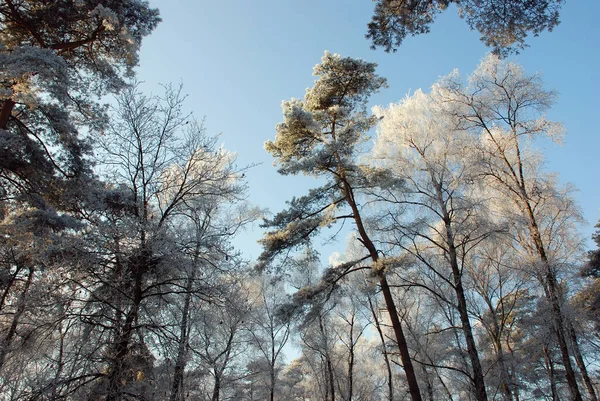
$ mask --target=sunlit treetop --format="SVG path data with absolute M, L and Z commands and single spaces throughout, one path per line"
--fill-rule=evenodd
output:
M 265 149 L 275 157 L 275 163 L 279 165 L 281 174 L 296 174 L 300 173 L 312 175 L 326 174 L 338 165 L 346 163 L 364 138 L 364 133 L 375 124 L 375 118 L 366 114 L 366 104 L 369 96 L 386 86 L 386 80 L 375 73 L 376 64 L 357 59 L 343 58 L 339 55 L 326 52 L 319 64 L 315 66 L 313 73 L 318 78 L 312 88 L 307 89 L 304 100 L 294 99 L 282 103 L 284 121 L 276 126 L 277 133 L 274 141 L 265 142 Z

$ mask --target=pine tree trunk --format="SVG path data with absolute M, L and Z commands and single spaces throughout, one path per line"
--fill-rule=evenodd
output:
M 380 277 L 380 284 L 393 329 L 399 349 L 402 365 L 405 372 L 408 386 L 412 401 L 422 401 L 419 387 L 410 355 L 407 342 L 403 332 L 397 309 L 391 293 L 389 285 L 385 276 L 385 271 L 381 269 L 378 273 Z M 372 261 L 375 265 L 379 259 L 379 255 L 375 246 L 366 232 L 360 213 L 357 206 L 351 186 L 342 175 L 342 185 L 346 200 L 352 210 L 355 223 L 363 244 L 368 251 Z
M 404 335 L 395 304 L 392 297 L 389 285 L 385 276 L 380 279 L 380 283 L 386 304 L 386 308 L 387 308 L 398 345 L 403 368 L 405 372 L 410 395 L 413 401 L 422 401 L 420 392 L 409 351 L 407 342 Z
M 0 129 L 6 129 L 8 124 L 9 119 L 12 115 L 12 111 L 16 103 L 11 99 L 7 99 L 3 101 L 2 107 L 0 110 Z
M 589 375 L 586 367 L 585 362 L 582 356 L 579 345 L 576 332 L 571 321 L 568 321 L 567 323 L 569 327 L 570 338 L 574 356 L 582 377 L 586 386 L 587 391 L 591 401 L 598 401 L 596 394 L 593 384 Z
M 33 280 L 34 273 L 34 269 L 30 268 L 26 283 L 19 300 L 17 308 L 15 312 L 10 326 L 4 338 L 0 343 L 0 369 L 3 367 L 14 337 L 16 333 L 19 322 L 22 315 L 25 311 L 28 293 Z

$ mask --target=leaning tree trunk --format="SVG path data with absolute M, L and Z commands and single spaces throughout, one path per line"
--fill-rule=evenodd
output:
M 354 311 L 353 313 L 350 327 L 349 344 L 348 367 L 347 371 L 348 381 L 348 385 L 347 400 L 352 401 L 353 395 L 354 378 L 353 375 L 354 371 L 355 355 L 355 345 L 353 337 L 355 318 Z
M 582 377 L 586 386 L 587 391 L 591 401 L 598 401 L 596 394 L 592 381 L 589 375 L 579 346 L 576 332 L 571 321 L 567 321 L 571 342 L 571 344 L 577 365 L 580 371 Z
M 411 358 L 408 346 L 398 314 L 398 312 L 383 268 L 377 272 L 380 279 L 380 285 L 396 339 L 398 345 L 403 368 L 405 372 L 410 394 L 412 401 L 422 401 L 422 399 Z M 376 264 L 379 259 L 379 255 L 374 244 L 368 235 L 364 226 L 351 186 L 341 173 L 341 184 L 344 192 L 345 198 L 352 210 L 354 220 L 361 239 L 362 243 L 368 251 L 373 263 Z

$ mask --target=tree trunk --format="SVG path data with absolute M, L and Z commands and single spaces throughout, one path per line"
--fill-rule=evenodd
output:
M 30 268 L 26 283 L 18 302 L 19 302 L 10 326 L 4 338 L 0 344 L 0 370 L 4 364 L 17 329 L 21 316 L 25 312 L 28 292 L 33 280 L 34 273 L 34 269 Z
M 582 356 L 579 345 L 576 332 L 571 321 L 568 321 L 569 330 L 572 348 L 576 363 L 580 371 L 582 377 L 586 386 L 587 391 L 591 401 L 598 401 L 596 394 L 593 384 L 589 375 L 586 367 L 585 362 Z
M 549 354 L 547 346 L 543 345 L 543 351 L 546 368 L 550 382 L 551 392 L 553 401 L 558 401 L 556 386 L 555 372 L 554 368 L 554 364 Z
M 565 335 L 565 327 L 563 314 L 561 310 L 559 291 L 556 276 L 548 259 L 536 219 L 523 183 L 520 188 L 523 204 L 529 220 L 529 224 L 530 236 L 536 250 L 545 270 L 542 284 L 544 284 L 546 296 L 552 307 L 555 330 L 561 355 L 567 381 L 573 401 L 582 401 L 582 399 L 572 365 Z M 521 173 L 521 183 L 525 182 Z
M 189 332 L 188 324 L 190 303 L 191 303 L 193 281 L 195 277 L 195 271 L 194 269 L 188 278 L 186 285 L 186 291 L 180 329 L 180 340 L 178 346 L 177 358 L 174 369 L 173 380 L 169 401 L 183 401 L 183 381 L 186 365 L 188 336 Z
M 561 355 L 567 381 L 573 401 L 582 401 L 582 397 L 579 390 L 574 370 L 571 363 L 570 356 L 565 335 L 565 325 L 563 315 L 560 304 L 560 298 L 558 292 L 558 284 L 554 273 L 545 254 L 545 250 L 541 245 L 541 239 L 539 239 L 538 250 L 542 261 L 546 270 L 545 275 L 545 279 L 546 289 L 545 294 L 552 307 L 552 312 L 557 340 Z M 539 238 L 539 231 L 536 236 Z M 537 226 L 534 227 L 537 231 Z
M 455 283 L 455 287 L 458 303 L 458 307 L 462 329 L 465 339 L 473 373 L 473 381 L 476 399 L 479 401 L 487 401 L 487 394 L 484 381 L 483 370 L 481 365 L 468 314 L 465 295 L 460 276 L 460 273 L 457 266 L 452 266 Z M 456 265 L 456 260 L 450 264 Z
M 407 342 L 404 335 L 398 315 L 397 309 L 393 300 L 389 285 L 384 275 L 380 280 L 380 284 L 386 303 L 387 308 L 398 345 L 403 368 L 405 372 L 412 401 L 422 401 L 420 392 L 413 365 L 411 360 Z
M 215 372 L 215 381 L 213 389 L 213 393 L 212 396 L 211 401 L 219 401 L 220 395 L 220 390 L 221 386 L 220 379 L 220 373 Z
M 275 337 L 273 330 L 273 326 L 271 324 L 271 349 L 270 374 L 269 399 L 270 401 L 274 401 L 275 385 L 276 378 L 275 371 L 276 364 Z M 271 319 L 272 324 L 273 319 Z
M 446 253 L 452 272 L 454 284 L 454 288 L 457 299 L 457 306 L 466 343 L 473 374 L 473 381 L 476 399 L 479 401 L 487 401 L 487 394 L 485 386 L 483 371 L 480 361 L 470 322 L 465 294 L 462 281 L 462 273 L 459 265 L 452 221 L 442 194 L 442 185 L 432 178 L 436 191 L 437 200 L 442 213 L 444 223 L 447 237 L 446 239 L 448 248 Z
M 0 129 L 6 129 L 8 124 L 9 119 L 12 115 L 12 111 L 16 103 L 11 99 L 7 99 L 3 101 L 2 107 L 0 110 Z
M 352 317 L 350 329 L 349 347 L 348 368 L 348 388 L 347 401 L 352 401 L 353 393 L 353 372 L 355 356 L 354 349 L 354 341 L 353 337 L 354 325 L 354 314 Z
M 426 386 L 426 390 L 428 397 L 429 401 L 435 401 L 434 396 L 433 388 L 431 382 L 428 377 L 429 377 L 427 370 L 425 366 L 426 365 L 421 365 L 421 367 L 423 374 L 426 379 L 425 380 Z
M 382 346 L 382 351 L 384 359 L 386 366 L 388 378 L 388 401 L 393 401 L 393 375 L 391 365 L 388 354 L 384 336 L 379 320 L 377 316 L 375 308 L 374 308 L 370 297 L 369 295 L 368 300 L 369 305 L 374 321 L 375 327 L 378 333 Z
M 0 311 L 4 310 L 5 303 L 14 284 L 18 281 L 17 278 L 19 274 L 23 268 L 19 263 L 15 261 L 11 261 L 10 263 L 14 263 L 16 265 L 16 269 L 14 273 L 5 285 L 4 291 L 0 297 Z
M 275 371 L 274 367 L 271 367 L 270 372 L 270 382 L 269 395 L 269 399 L 270 401 L 274 401 L 275 383 Z
M 496 321 L 494 321 L 495 331 L 493 340 L 494 342 L 494 346 L 496 349 L 496 355 L 500 368 L 501 376 L 500 381 L 500 385 L 506 401 L 512 401 L 513 397 L 509 382 L 509 375 L 506 366 L 504 358 L 504 353 L 502 347 L 501 340 L 499 336 L 499 329 Z
M 114 358 L 111 364 L 108 380 L 109 381 L 107 395 L 105 401 L 121 401 L 122 397 L 124 376 L 126 369 L 126 361 L 129 351 L 130 341 L 134 331 L 134 324 L 137 319 L 142 300 L 142 276 L 149 263 L 149 253 L 145 250 L 141 252 L 140 256 L 131 260 L 131 267 L 134 283 L 132 304 L 130 309 L 126 316 L 122 331 L 116 338 L 116 342 L 114 350 Z
M 326 363 L 329 381 L 329 389 L 331 396 L 331 401 L 335 401 L 335 380 L 333 367 L 329 356 L 327 353 L 326 358 Z
M 335 379 L 334 372 L 329 352 L 329 346 L 327 343 L 327 336 L 321 315 L 320 314 L 318 320 L 319 324 L 319 328 L 322 334 L 326 341 L 324 353 L 325 360 L 327 373 L 326 376 L 326 393 L 330 393 L 331 397 L 331 401 L 335 401 Z
M 389 285 L 386 278 L 384 268 L 378 272 L 380 279 L 380 284 L 393 329 L 399 349 L 402 365 L 405 372 L 408 386 L 412 401 L 422 401 L 418 383 L 410 356 L 407 342 L 403 332 L 397 309 L 391 293 Z M 379 256 L 376 248 L 366 231 L 350 185 L 342 175 L 342 185 L 346 200 L 352 210 L 355 223 L 363 244 L 368 251 L 372 261 L 375 265 L 379 261 Z

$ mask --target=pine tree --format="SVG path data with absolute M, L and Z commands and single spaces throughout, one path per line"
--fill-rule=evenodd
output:
M 266 226 L 273 228 L 262 240 L 264 251 L 258 259 L 263 266 L 274 260 L 275 256 L 293 248 L 307 244 L 320 228 L 347 219 L 354 222 L 361 243 L 367 255 L 354 263 L 347 263 L 330 270 L 324 280 L 334 282 L 351 271 L 359 261 L 370 260 L 373 273 L 378 277 L 397 341 L 412 400 L 421 400 L 421 396 L 398 314 L 386 276 L 385 262 L 366 230 L 361 211 L 360 192 L 378 180 L 371 170 L 366 170 L 358 164 L 358 156 L 367 132 L 376 122 L 376 117 L 367 115 L 366 104 L 369 96 L 385 86 L 386 80 L 375 74 L 375 64 L 326 52 L 321 63 L 314 67 L 314 74 L 318 77 L 313 87 L 307 90 L 304 100 L 293 99 L 282 103 L 284 122 L 278 125 L 275 140 L 266 142 L 265 149 L 274 156 L 282 175 L 307 174 L 323 179 L 326 183 L 322 187 L 310 190 L 307 195 L 291 200 L 289 209 L 278 214 L 272 220 L 266 221 Z M 341 212 L 344 207 L 350 210 Z

